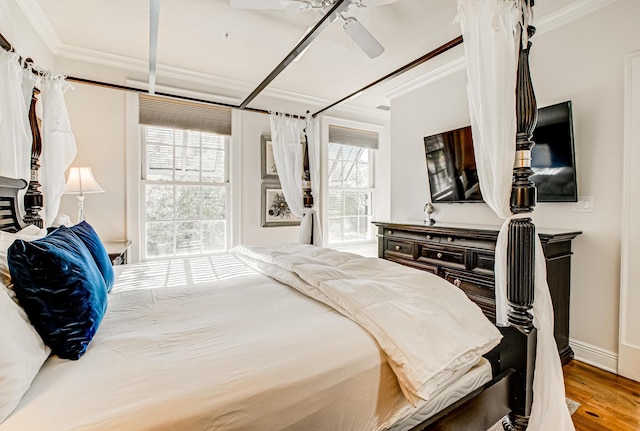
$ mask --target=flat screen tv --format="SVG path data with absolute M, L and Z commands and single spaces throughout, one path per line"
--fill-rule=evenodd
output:
M 536 185 L 538 202 L 577 202 L 577 188 L 571 102 L 568 101 L 543 108 L 538 109 L 538 121 L 533 136 L 535 144 L 532 150 L 532 169 L 535 173 L 531 178 Z M 424 137 L 425 149 L 432 202 L 483 202 L 479 185 L 474 154 L 471 126 Z

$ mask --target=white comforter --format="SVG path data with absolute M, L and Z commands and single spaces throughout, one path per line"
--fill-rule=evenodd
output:
M 49 358 L 15 411 L 0 426 L 0 431 L 46 430 L 51 431 L 266 430 L 363 431 L 404 429 L 463 396 L 491 378 L 488 364 L 476 367 L 435 395 L 429 403 L 420 401 L 416 410 L 402 394 L 397 378 L 370 334 L 331 308 L 247 267 L 231 255 L 129 265 L 117 268 L 122 270 L 110 296 L 107 313 L 85 355 L 78 362 Z M 369 308 L 362 306 L 363 315 L 387 315 L 397 329 L 388 328 L 383 331 L 402 344 L 416 345 L 431 358 L 440 354 L 422 344 L 428 341 L 433 347 L 445 343 L 449 352 L 457 348 L 459 335 L 451 328 L 428 330 L 422 327 L 426 316 L 445 305 L 438 297 L 445 296 L 429 277 L 420 288 L 435 295 L 432 299 L 416 297 L 407 304 L 384 301 Z M 412 276 L 402 275 L 408 268 L 394 272 L 387 262 L 377 261 L 386 268 L 369 286 L 379 297 L 388 277 L 397 278 L 400 287 L 415 281 Z M 355 255 L 344 255 L 342 263 L 332 259 L 333 271 L 355 270 Z M 475 321 L 464 314 L 478 311 L 463 305 L 441 319 Z M 407 327 L 443 337 L 444 341 L 406 338 Z M 368 302 L 365 285 L 354 280 L 351 285 L 357 292 L 355 303 Z M 299 276 L 274 265 L 281 278 L 286 278 L 298 285 Z M 409 304 L 416 307 L 408 320 L 401 316 Z M 416 309 L 432 302 L 431 312 Z M 418 371 L 426 365 L 411 362 Z M 346 300 L 343 312 L 354 305 Z M 306 253 L 300 248 L 299 257 L 304 258 Z M 319 278 L 323 272 L 313 270 Z
M 443 385 L 465 372 L 478 361 L 479 357 L 500 343 L 501 333 L 486 318 L 478 307 L 467 298 L 463 292 L 437 276 L 382 260 L 306 245 L 286 244 L 273 247 L 238 247 L 232 250 L 238 257 L 269 275 L 332 307 L 357 323 L 373 336 L 385 353 L 407 399 L 414 405 L 421 399 L 426 401 Z

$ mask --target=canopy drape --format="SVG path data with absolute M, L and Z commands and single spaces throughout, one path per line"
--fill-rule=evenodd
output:
M 303 191 L 302 187 L 303 173 L 303 159 L 302 132 L 305 127 L 310 127 L 307 131 L 312 192 L 317 198 L 318 182 L 314 177 L 319 178 L 319 157 L 317 123 L 314 124 L 313 120 L 304 120 L 279 113 L 270 113 L 271 135 L 275 163 L 285 199 L 292 214 L 297 217 L 302 218 L 298 239 L 299 243 L 310 243 L 321 246 L 322 238 L 317 211 L 313 208 L 305 208 L 303 202 Z
M 3 51 L 0 55 L 0 169 L 0 175 L 12 178 L 20 178 L 28 182 L 30 178 L 30 160 L 32 139 L 28 116 L 33 82 L 31 71 L 23 69 L 18 54 Z M 24 213 L 23 199 L 19 199 L 19 206 L 22 213 Z
M 510 210 L 510 196 L 515 156 L 516 118 L 516 85 L 518 50 L 522 38 L 526 43 L 526 29 L 523 36 L 520 28 L 527 29 L 529 13 L 527 1 L 519 0 L 458 0 L 459 16 L 464 42 L 468 80 L 468 95 L 475 154 L 481 190 L 485 201 L 504 222 L 496 246 L 495 274 L 496 288 L 497 324 L 507 324 L 506 282 L 507 278 L 507 231 L 510 220 L 515 217 Z M 538 333 L 533 391 L 533 404 L 528 429 L 532 431 L 554 430 L 565 431 L 574 429 L 566 404 L 561 364 L 553 335 L 553 310 L 546 278 L 545 259 L 539 239 L 536 234 L 534 303 L 533 307 L 534 323 Z
M 44 197 L 43 214 L 45 226 L 50 226 L 56 218 L 59 208 L 61 198 L 64 192 L 65 182 L 65 172 L 75 158 L 77 151 L 75 140 L 72 130 L 63 94 L 70 87 L 63 77 L 48 74 L 40 81 L 43 117 L 42 122 L 42 132 L 43 146 L 41 158 L 41 165 L 40 180 L 42 192 Z

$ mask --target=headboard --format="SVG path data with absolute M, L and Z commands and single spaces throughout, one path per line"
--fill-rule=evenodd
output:
M 19 179 L 15 179 L 4 177 L 0 177 L 0 231 L 16 232 L 24 226 L 19 219 L 18 214 L 18 192 L 27 186 L 26 181 Z

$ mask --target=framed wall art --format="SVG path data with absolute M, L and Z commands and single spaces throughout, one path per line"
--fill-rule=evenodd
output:
M 301 219 L 293 215 L 287 203 L 282 189 L 279 183 L 271 183 L 263 182 L 262 185 L 262 227 L 289 226 L 294 226 L 300 224 Z
M 269 180 L 278 181 L 278 177 L 276 165 L 273 153 L 273 147 L 270 135 L 261 135 L 261 176 L 263 180 Z

